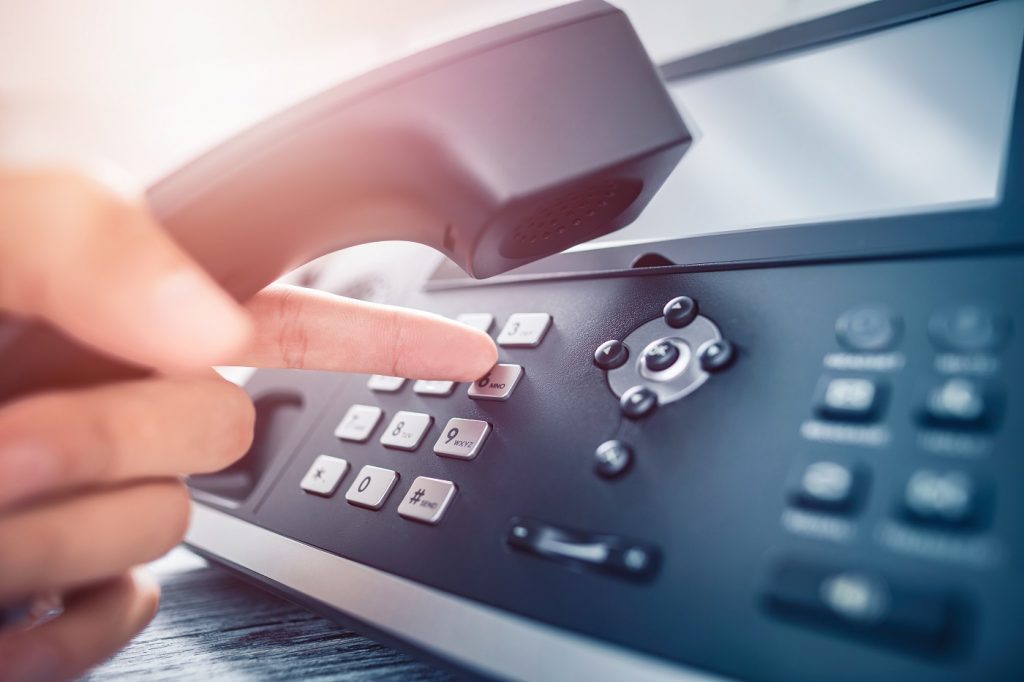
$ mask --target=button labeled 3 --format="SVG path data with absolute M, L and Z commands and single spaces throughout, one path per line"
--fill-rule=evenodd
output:
M 535 347 L 539 345 L 551 324 L 551 316 L 546 313 L 516 313 L 509 317 L 504 327 L 497 338 L 497 343 L 502 346 L 513 347 Z
M 490 425 L 486 421 L 457 418 L 451 418 L 433 447 L 435 453 L 443 456 L 468 460 L 476 457 L 490 431 Z
M 430 415 L 406 411 L 399 411 L 393 418 L 380 438 L 380 443 L 386 447 L 396 449 L 410 451 L 417 449 L 431 426 L 433 419 Z

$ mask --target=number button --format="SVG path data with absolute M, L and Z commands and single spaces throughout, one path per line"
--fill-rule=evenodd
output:
M 381 509 L 398 480 L 399 476 L 395 471 L 370 465 L 366 465 L 361 469 L 345 495 L 346 501 L 353 505 L 375 510 Z
M 376 406 L 362 405 L 357 404 L 350 407 L 342 420 L 335 429 L 334 435 L 339 439 L 356 442 L 365 442 L 369 438 L 377 424 L 383 415 L 382 409 Z
M 523 369 L 521 365 L 505 364 L 498 364 L 486 375 L 470 385 L 468 392 L 470 398 L 481 400 L 496 400 L 503 401 L 508 399 L 523 375 Z
M 421 395 L 446 396 L 450 395 L 453 391 L 456 383 L 452 381 L 434 380 L 417 380 L 414 385 L 414 392 Z
M 404 411 L 399 411 L 394 417 L 380 440 L 381 444 L 389 448 L 409 451 L 413 451 L 418 448 L 433 422 L 433 418 L 427 414 Z
M 544 313 L 517 313 L 510 316 L 497 339 L 499 345 L 509 347 L 535 347 L 539 345 L 549 328 L 552 320 L 551 315 Z
M 494 321 L 494 316 L 489 313 L 464 313 L 456 316 L 456 321 L 468 325 L 485 333 L 489 333 Z
M 490 425 L 486 421 L 457 418 L 451 418 L 433 447 L 435 453 L 442 456 L 468 460 L 475 459 L 490 431 Z
M 372 390 L 378 392 L 397 392 L 402 388 L 406 380 L 405 378 L 399 377 L 380 375 L 372 375 L 368 381 L 367 386 Z

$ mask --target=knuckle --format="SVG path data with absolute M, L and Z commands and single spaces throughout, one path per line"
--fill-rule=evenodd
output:
M 310 338 L 303 322 L 303 311 L 304 305 L 301 299 L 291 287 L 281 287 L 277 293 L 275 314 L 279 336 L 278 341 L 283 365 L 288 368 L 301 368 L 305 366 L 305 361 L 308 353 Z

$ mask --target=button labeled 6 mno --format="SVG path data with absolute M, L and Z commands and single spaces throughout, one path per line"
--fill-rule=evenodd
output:
M 523 366 L 511 364 L 498 364 L 486 375 L 470 385 L 468 392 L 469 398 L 484 400 L 507 400 L 518 383 L 523 373 Z

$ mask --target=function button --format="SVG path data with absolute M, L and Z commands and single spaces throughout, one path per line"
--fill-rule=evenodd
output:
M 417 380 L 414 385 L 414 392 L 421 395 L 444 396 L 448 396 L 453 392 L 456 382 L 452 381 L 434 380 Z
M 834 461 L 823 460 L 810 463 L 801 472 L 792 493 L 792 498 L 795 503 L 807 507 L 835 511 L 850 509 L 854 504 L 861 476 L 854 468 Z
M 724 339 L 719 339 L 707 343 L 702 346 L 699 352 L 699 359 L 701 368 L 706 372 L 713 373 L 720 371 L 731 365 L 735 358 L 735 348 L 732 343 Z
M 840 316 L 836 322 L 835 329 L 838 341 L 849 350 L 877 352 L 891 349 L 898 342 L 902 329 L 902 323 L 899 317 L 889 309 L 883 306 L 868 305 L 851 309 Z
M 977 490 L 972 480 L 967 474 L 958 471 L 940 472 L 933 470 L 919 470 L 910 477 L 904 491 L 904 509 L 911 518 L 922 522 L 955 525 L 967 524 L 975 519 L 977 510 Z
M 951 378 L 928 391 L 925 397 L 923 413 L 924 421 L 929 425 L 965 429 L 985 427 L 993 420 L 993 398 L 979 382 L 964 378 Z
M 395 471 L 370 465 L 366 465 L 361 469 L 346 493 L 345 498 L 351 504 L 373 510 L 379 510 L 384 504 L 395 485 L 399 477 Z
M 539 345 L 549 328 L 552 320 L 551 315 L 544 313 L 518 313 L 511 315 L 497 338 L 498 345 L 509 347 L 535 347 Z
M 334 432 L 335 437 L 344 440 L 358 442 L 365 442 L 369 437 L 383 415 L 382 409 L 376 406 L 362 405 L 357 404 L 350 407 Z
M 527 519 L 514 519 L 506 537 L 507 544 L 515 549 L 541 558 L 619 577 L 641 580 L 652 577 L 657 570 L 660 560 L 660 552 L 652 545 L 613 535 L 583 532 L 568 529 Z
M 629 356 L 629 351 L 627 346 L 623 342 L 616 340 L 610 340 L 601 344 L 594 353 L 594 364 L 602 370 L 610 370 L 615 369 L 623 365 L 627 360 Z
M 660 340 L 648 346 L 645 350 L 642 358 L 645 368 L 652 372 L 660 372 L 666 370 L 677 362 L 680 356 L 680 352 L 676 345 L 667 340 Z
M 400 390 L 406 382 L 406 378 L 374 374 L 369 378 L 367 385 L 369 389 L 378 392 L 396 392 Z
M 458 315 L 455 319 L 459 322 L 467 325 L 485 333 L 489 333 L 494 323 L 494 316 L 489 313 L 464 313 Z
M 393 418 L 380 438 L 380 443 L 386 447 L 400 450 L 413 451 L 417 449 L 431 426 L 433 418 L 426 414 L 407 411 L 399 411 Z
M 300 484 L 301 489 L 307 492 L 328 497 L 334 494 L 340 482 L 347 472 L 349 465 L 346 460 L 325 455 L 320 455 L 314 461 L 312 465 L 303 478 Z
M 496 400 L 503 401 L 508 399 L 523 374 L 523 366 L 511 364 L 497 364 L 485 375 L 469 386 L 468 393 L 470 398 L 482 400 Z
M 447 423 L 433 447 L 433 451 L 437 454 L 448 457 L 470 460 L 475 458 L 479 452 L 490 431 L 490 426 L 487 421 L 458 418 L 452 418 Z
M 658 399 L 657 395 L 654 391 L 647 387 L 638 385 L 631 388 L 624 392 L 620 400 L 620 407 L 624 415 L 631 419 L 639 419 L 646 416 L 654 411 L 658 404 Z
M 617 440 L 609 440 L 598 446 L 594 456 L 594 466 L 596 473 L 605 478 L 614 478 L 620 476 L 630 467 L 633 457 L 632 449 L 626 444 Z
M 770 574 L 765 592 L 767 604 L 779 613 L 807 621 L 811 624 L 823 624 L 842 629 L 852 634 L 880 638 L 915 647 L 939 647 L 947 644 L 954 624 L 954 602 L 946 593 L 921 590 L 897 585 L 873 572 L 839 568 L 791 559 L 777 565 Z
M 437 524 L 442 518 L 455 495 L 457 489 L 454 483 L 449 481 L 420 476 L 415 479 L 398 508 L 398 513 L 405 518 L 429 524 Z
M 930 319 L 928 327 L 933 343 L 943 350 L 969 352 L 992 351 L 1001 347 L 1009 335 L 1011 322 L 1007 316 L 995 313 L 980 306 L 965 305 L 937 311 Z
M 824 377 L 819 383 L 816 393 L 815 402 L 817 413 L 824 418 L 851 421 L 871 421 L 880 415 L 884 391 L 883 385 L 875 380 L 866 378 L 836 378 Z
M 687 296 L 679 296 L 669 301 L 663 308 L 663 315 L 666 323 L 673 328 L 682 328 L 690 324 L 698 316 L 698 306 L 695 300 Z

